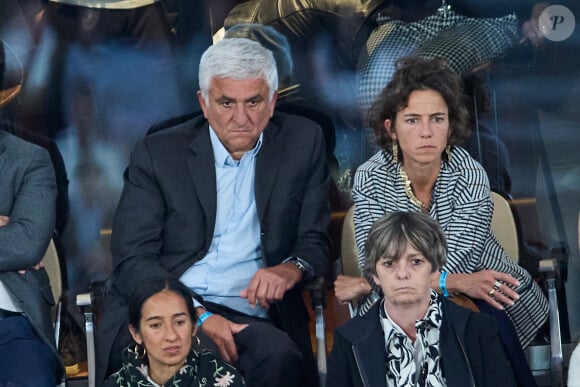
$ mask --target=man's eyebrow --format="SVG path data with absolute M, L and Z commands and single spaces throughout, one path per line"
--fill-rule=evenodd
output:
M 258 93 L 258 94 L 252 96 L 245 99 L 244 102 L 256 101 L 256 100 L 260 101 L 264 100 L 264 96 Z M 216 100 L 220 101 L 224 101 L 237 102 L 237 100 L 235 98 L 224 95 L 222 95 Z
M 261 94 L 259 93 L 253 96 L 248 98 L 247 100 L 262 99 L 265 97 Z

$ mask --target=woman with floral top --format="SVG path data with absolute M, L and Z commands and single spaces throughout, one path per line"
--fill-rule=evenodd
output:
M 105 383 L 105 387 L 117 386 L 130 387 L 156 387 L 160 386 L 199 387 L 205 386 L 220 387 L 229 387 L 246 386 L 242 376 L 233 366 L 217 358 L 208 350 L 195 350 L 192 345 L 196 332 L 196 314 L 189 289 L 179 281 L 161 278 L 147 281 L 134 293 L 129 301 L 129 330 L 136 344 L 125 349 L 123 353 L 123 366 L 119 371 L 111 375 Z

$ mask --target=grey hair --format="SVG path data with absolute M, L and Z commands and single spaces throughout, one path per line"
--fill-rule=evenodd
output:
M 205 100 L 209 105 L 209 89 L 212 78 L 233 78 L 238 80 L 255 79 L 264 79 L 269 87 L 269 101 L 272 101 L 273 96 L 278 88 L 278 77 L 276 65 L 272 52 L 264 47 L 259 43 L 246 38 L 228 38 L 220 41 L 209 47 L 203 54 L 200 61 L 199 72 L 199 77 L 200 90 Z
M 374 223 L 370 231 L 366 244 L 366 255 L 363 270 L 364 275 L 369 281 L 376 272 L 376 264 L 380 258 L 388 257 L 399 260 L 409 244 L 419 251 L 432 266 L 432 273 L 442 268 L 446 261 L 447 251 L 446 237 L 438 223 L 428 215 L 415 212 L 395 212 L 383 216 Z

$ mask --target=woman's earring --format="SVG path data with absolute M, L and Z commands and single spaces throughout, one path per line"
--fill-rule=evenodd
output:
M 146 355 L 147 352 L 145 347 L 139 344 L 135 344 L 133 351 L 135 356 L 135 359 L 143 359 Z M 139 354 L 141 347 L 143 353 L 141 354 Z
M 198 348 L 201 348 L 201 343 L 199 338 L 196 334 L 196 336 L 194 336 L 196 340 L 196 344 Z
M 451 146 L 449 145 L 447 145 L 445 149 L 445 151 L 447 155 L 447 161 L 450 162 L 451 158 Z
M 393 141 L 392 146 L 392 151 L 393 163 L 396 164 L 398 163 L 398 146 L 396 141 Z

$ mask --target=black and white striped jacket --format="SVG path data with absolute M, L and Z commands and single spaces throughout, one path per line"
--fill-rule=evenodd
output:
M 512 306 L 505 309 L 516 329 L 520 342 L 524 348 L 529 344 L 548 317 L 548 303 L 541 290 L 526 270 L 516 264 L 507 256 L 491 231 L 490 227 L 493 208 L 488 179 L 482 166 L 460 147 L 454 147 L 449 161 L 443 161 L 440 173 L 436 181 L 429 214 L 439 222 L 446 235 L 448 244 L 448 256 L 444 269 L 451 273 L 468 273 L 489 269 L 511 274 L 520 282 L 520 287 L 516 290 L 521 298 Z M 381 150 L 359 167 L 355 175 L 352 193 L 355 205 L 354 221 L 357 246 L 359 251 L 359 268 L 363 265 L 365 253 L 365 241 L 373 223 L 384 214 L 399 211 L 421 211 L 407 198 L 400 174 L 400 164 L 393 163 L 391 154 Z M 361 307 L 359 313 L 365 313 L 378 296 L 373 293 Z

